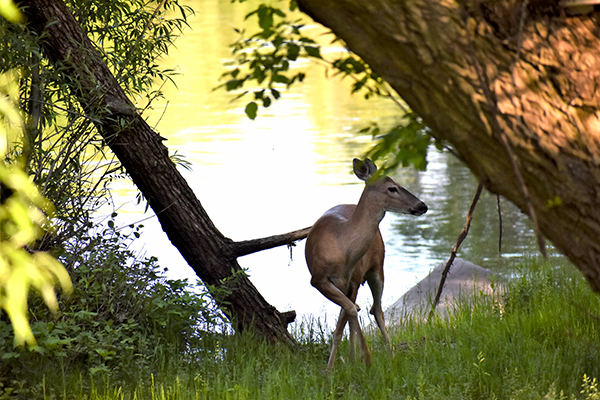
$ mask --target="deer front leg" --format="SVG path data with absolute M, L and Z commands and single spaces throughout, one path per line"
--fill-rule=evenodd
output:
M 370 271 L 365 274 L 365 277 L 373 295 L 373 305 L 371 308 L 370 312 L 375 318 L 377 324 L 381 332 L 387 347 L 390 352 L 392 349 L 390 341 L 385 324 L 381 303 L 383 288 L 383 278 L 374 271 Z

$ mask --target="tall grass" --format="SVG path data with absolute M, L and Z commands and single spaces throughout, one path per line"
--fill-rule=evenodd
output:
M 67 398 L 108 399 L 409 399 L 600 399 L 600 393 L 596 380 L 600 375 L 600 297 L 591 291 L 581 275 L 568 265 L 554 266 L 553 262 L 532 261 L 520 267 L 503 295 L 495 297 L 477 293 L 462 302 L 449 318 L 437 318 L 427 325 L 419 315 L 405 319 L 402 326 L 392 330 L 393 354 L 386 352 L 379 336 L 372 336 L 373 363 L 369 368 L 359 361 L 338 360 L 334 371 L 327 375 L 325 367 L 329 351 L 330 335 L 315 323 L 306 323 L 294 330 L 301 345 L 296 349 L 260 343 L 248 336 L 216 336 L 197 360 L 174 369 L 148 373 L 146 381 L 133 383 L 129 389 L 108 382 L 96 383 L 85 392 L 74 386 L 55 391 Z M 346 357 L 349 353 L 347 342 L 343 342 L 339 354 Z

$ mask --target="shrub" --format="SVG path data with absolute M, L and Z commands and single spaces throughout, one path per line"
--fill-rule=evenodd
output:
M 72 295 L 61 300 L 59 315 L 50 313 L 39 298 L 31 298 L 30 315 L 33 331 L 39 345 L 27 348 L 13 348 L 12 328 L 4 316 L 0 316 L 0 392 L 10 392 L 24 398 L 36 397 L 42 393 L 44 382 L 51 382 L 50 387 L 69 379 L 109 379 L 112 383 L 124 385 L 150 373 L 158 374 L 173 367 L 201 359 L 205 355 L 200 351 L 203 340 L 211 338 L 223 320 L 206 293 L 193 287 L 185 280 L 166 279 L 155 257 L 139 258 L 128 247 L 131 234 L 138 238 L 140 226 L 130 226 L 131 233 L 127 235 L 114 229 L 112 222 L 109 227 L 98 233 L 84 237 L 76 243 L 69 244 L 61 260 L 69 270 L 74 288 Z M 204 336 L 198 329 L 203 328 Z

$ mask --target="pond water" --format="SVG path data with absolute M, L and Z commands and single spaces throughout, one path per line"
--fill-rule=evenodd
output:
M 374 120 L 382 127 L 391 126 L 403 115 L 399 107 L 389 100 L 376 99 L 366 100 L 359 95 L 350 95 L 350 81 L 325 77 L 323 67 L 302 63 L 298 66 L 308 72 L 303 84 L 287 92 L 267 110 L 260 110 L 256 120 L 250 121 L 244 113 L 244 101 L 231 102 L 234 94 L 214 90 L 230 56 L 229 44 L 237 38 L 234 28 L 243 26 L 244 16 L 252 9 L 253 3 L 231 4 L 230 0 L 197 0 L 188 2 L 197 12 L 189 21 L 191 26 L 177 42 L 169 57 L 162 61 L 164 66 L 175 68 L 181 73 L 175 79 L 177 86 L 165 85 L 165 100 L 156 104 L 147 119 L 167 141 L 170 152 L 176 151 L 192 164 L 192 171 L 181 170 L 217 227 L 227 236 L 235 240 L 252 239 L 291 231 L 309 226 L 325 211 L 336 204 L 357 202 L 364 185 L 352 173 L 352 159 L 363 155 L 372 143 L 370 137 L 357 133 Z M 393 178 L 430 206 L 428 213 L 420 217 L 387 214 L 380 226 L 386 244 L 384 308 L 390 305 L 438 264 L 446 259 L 465 222 L 466 212 L 478 185 L 470 172 L 452 155 L 432 148 L 428 155 L 429 166 L 423 173 L 409 168 L 398 170 Z M 282 247 L 243 257 L 238 260 L 264 297 L 280 311 L 296 310 L 301 318 L 313 315 L 329 325 L 333 325 L 339 309 L 312 287 L 304 258 L 304 240 L 291 250 Z M 538 253 L 530 222 L 512 204 L 501 200 L 503 227 L 502 260 L 498 252 L 499 227 L 496 197 L 484 191 L 475 213 L 471 230 L 458 255 L 482 266 L 500 271 L 509 259 L 516 260 Z M 114 185 L 114 200 L 119 210 L 119 223 L 127 224 L 145 219 L 142 237 L 134 245 L 148 255 L 158 256 L 161 266 L 169 268 L 169 277 L 196 279 L 193 272 L 169 241 L 151 212 L 143 214 L 143 207 L 135 204 L 136 191 L 130 182 L 122 181 Z M 357 301 L 362 310 L 368 310 L 371 302 L 370 291 L 363 287 Z

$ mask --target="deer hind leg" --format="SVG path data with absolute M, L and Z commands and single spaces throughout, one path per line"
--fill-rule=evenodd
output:
M 342 310 L 334 333 L 332 350 L 328 364 L 328 368 L 331 369 L 335 360 L 335 354 L 337 351 L 346 322 L 350 323 L 350 332 L 354 331 L 358 334 L 363 358 L 367 364 L 370 364 L 370 352 L 358 321 L 358 313 L 359 307 L 349 298 L 328 278 L 316 280 L 311 280 L 311 284 L 316 288 L 327 298 L 342 307 Z M 354 300 L 357 295 L 354 295 Z
M 371 354 L 361 329 L 357 317 L 353 319 L 348 318 L 347 313 L 342 308 L 333 336 L 333 343 L 332 348 L 328 362 L 328 370 L 332 371 L 335 361 L 336 353 L 342 338 L 344 328 L 347 322 L 349 322 L 350 328 L 350 357 L 353 362 L 355 356 L 355 336 L 358 335 L 361 349 L 362 358 L 367 365 L 370 365 L 371 361 Z
M 369 270 L 365 275 L 365 277 L 373 295 L 373 305 L 370 312 L 375 318 L 377 324 L 381 332 L 387 347 L 391 351 L 391 345 L 385 324 L 381 303 L 381 301 L 383 290 L 383 276 L 372 270 Z
M 350 357 L 354 361 L 356 348 L 356 337 L 358 335 L 362 358 L 367 365 L 370 365 L 371 361 L 371 354 L 362 331 L 358 318 L 358 314 L 353 318 L 348 318 L 349 325 Z M 360 285 L 355 282 L 351 282 L 348 294 L 349 299 L 355 304 L 358 290 Z M 358 311 L 360 309 L 356 306 Z
M 332 370 L 335 362 L 335 359 L 338 347 L 341 341 L 344 329 L 348 319 L 346 312 L 342 309 L 339 316 L 333 336 L 332 342 L 332 347 L 330 355 L 327 366 L 328 370 Z
M 361 349 L 362 358 L 366 365 L 371 365 L 371 354 L 365 338 L 362 331 L 357 315 L 353 316 L 355 317 L 349 319 L 350 330 L 356 332 L 357 336 L 358 336 Z
M 356 346 L 356 336 L 357 332 L 349 327 L 349 336 L 350 354 L 350 358 L 353 362 L 355 358 Z M 356 283 L 351 281 L 350 286 L 348 293 L 348 297 L 352 302 L 356 303 L 357 293 L 360 285 Z M 357 304 L 357 310 L 359 310 L 359 306 Z M 342 329 L 343 332 L 343 326 Z

